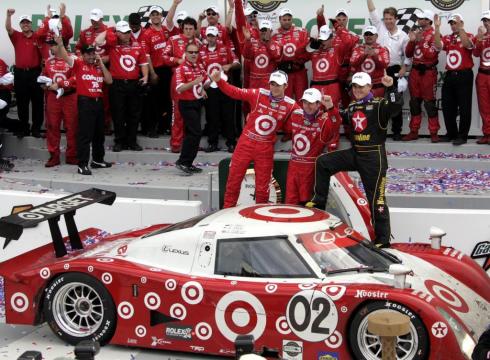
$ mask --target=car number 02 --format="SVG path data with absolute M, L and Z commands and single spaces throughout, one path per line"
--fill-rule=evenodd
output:
M 312 342 L 317 342 L 325 340 L 336 328 L 338 321 L 338 313 L 335 305 L 331 298 L 326 294 L 322 292 L 314 290 L 304 290 L 294 295 L 290 300 L 287 307 L 287 320 L 292 331 L 299 337 L 304 340 Z

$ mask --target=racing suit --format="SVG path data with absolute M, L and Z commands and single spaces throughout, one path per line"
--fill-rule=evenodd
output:
M 423 100 L 428 117 L 428 123 L 430 134 L 437 134 L 440 127 L 438 117 L 438 110 L 436 104 L 437 65 L 438 61 L 438 51 L 434 44 L 434 29 L 430 27 L 422 33 L 422 38 L 418 41 L 409 41 L 405 51 L 407 57 L 412 59 L 412 69 L 409 76 L 409 89 L 411 98 L 409 104 L 411 116 L 409 127 L 412 135 L 418 134 L 422 119 L 422 110 L 421 105 Z M 408 139 L 405 136 L 404 140 L 409 140 L 416 139 L 416 135 L 412 138 Z
M 262 88 L 269 88 L 269 77 L 272 72 L 276 70 L 278 61 L 281 59 L 281 46 L 276 40 L 270 40 L 268 43 L 252 38 L 245 42 L 242 50 L 243 58 L 250 60 L 250 76 L 249 87 L 253 89 Z
M 490 143 L 490 35 L 487 31 L 482 40 L 476 40 L 475 47 L 473 51 L 473 55 L 480 58 L 480 64 L 476 81 L 477 98 L 478 100 L 479 110 L 482 120 L 482 130 L 484 137 L 489 137 L 488 143 Z
M 46 132 L 47 148 L 52 158 L 59 161 L 60 153 L 60 132 L 61 122 L 63 121 L 66 132 L 66 139 L 67 143 L 66 154 L 66 160 L 73 163 L 77 158 L 77 151 L 76 140 L 78 125 L 78 110 L 76 90 L 76 80 L 72 68 L 62 59 L 56 57 L 52 57 L 45 62 L 43 75 L 53 80 L 58 86 L 64 90 L 63 95 L 58 98 L 56 91 L 47 90 L 46 105 L 47 109 Z
M 43 60 L 46 61 L 50 56 L 50 45 L 46 43 L 47 39 L 54 39 L 54 32 L 49 29 L 49 17 L 45 17 L 42 22 L 39 28 L 36 32 L 39 37 L 41 46 L 41 55 Z M 69 43 L 69 41 L 73 36 L 73 30 L 70 19 L 66 16 L 63 16 L 60 21 L 62 26 L 60 33 L 61 36 L 65 45 Z
M 267 203 L 269 199 L 269 187 L 273 166 L 274 145 L 276 138 L 276 131 L 281 129 L 291 118 L 293 112 L 301 113 L 300 109 L 293 99 L 286 97 L 279 99 L 273 98 L 269 90 L 261 89 L 240 89 L 233 86 L 222 79 L 218 82 L 219 88 L 227 95 L 238 100 L 246 101 L 252 106 L 244 128 L 231 159 L 230 168 L 224 199 L 224 208 L 236 206 L 240 191 L 241 184 L 250 163 L 254 162 L 255 175 L 256 203 Z
M 199 49 L 202 44 L 200 40 L 196 38 L 189 39 L 181 33 L 170 38 L 165 48 L 163 57 L 165 65 L 172 67 L 173 72 L 170 91 L 173 105 L 172 123 L 170 144 L 172 152 L 180 152 L 184 136 L 184 126 L 182 117 L 179 109 L 176 91 L 175 92 L 176 84 L 175 71 L 179 64 L 178 59 L 184 59 L 185 51 L 185 47 L 190 43 L 194 43 Z
M 297 100 L 301 99 L 303 93 L 308 87 L 307 71 L 305 67 L 306 57 L 306 46 L 308 45 L 309 39 L 308 32 L 304 29 L 293 25 L 290 29 L 286 30 L 279 28 L 276 33 L 272 36 L 272 40 L 276 41 L 282 45 L 282 58 L 278 66 L 279 69 L 285 71 L 288 75 L 288 81 L 289 85 L 286 89 L 286 95 Z
M 292 146 L 291 159 L 288 166 L 285 203 L 290 204 L 304 204 L 311 199 L 314 184 L 315 162 L 316 158 L 322 153 L 325 146 L 337 132 L 341 122 L 341 118 L 336 106 L 325 112 L 320 109 L 316 114 L 308 115 L 303 110 L 294 112 L 290 123 L 287 122 L 286 131 L 292 133 Z
M 368 73 L 371 77 L 372 81 L 372 91 L 374 95 L 380 97 L 384 96 L 384 92 L 385 88 L 381 82 L 390 61 L 388 49 L 376 43 L 370 46 L 364 44 L 360 44 L 355 47 L 352 53 L 350 60 L 351 68 L 353 73 L 362 72 Z M 369 47 L 374 49 L 375 55 L 371 56 L 366 53 Z
M 375 243 L 390 244 L 390 225 L 389 212 L 385 197 L 387 162 L 385 146 L 387 127 L 390 118 L 401 110 L 401 98 L 392 86 L 386 90 L 386 99 L 374 97 L 372 93 L 365 98 L 357 102 L 353 101 L 342 115 L 345 121 L 351 125 L 351 138 L 352 148 L 321 155 L 317 158 L 316 163 L 314 194 L 312 201 L 316 207 L 324 209 L 327 201 L 331 176 L 341 171 L 358 171 L 360 175 L 370 207 L 372 221 L 375 231 Z

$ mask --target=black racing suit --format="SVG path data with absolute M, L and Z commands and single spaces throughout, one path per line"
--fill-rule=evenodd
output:
M 375 231 L 375 243 L 390 244 L 390 224 L 389 211 L 385 197 L 387 162 L 385 146 L 387 127 L 390 118 L 397 115 L 401 110 L 401 96 L 395 91 L 393 86 L 386 90 L 385 98 L 369 97 L 357 102 L 353 101 L 342 115 L 344 121 L 350 128 L 352 148 L 336 151 L 319 156 L 316 161 L 314 196 L 312 200 L 317 208 L 324 209 L 327 201 L 330 181 L 330 177 L 340 171 L 358 171 L 365 189 L 366 196 L 370 206 L 372 223 Z

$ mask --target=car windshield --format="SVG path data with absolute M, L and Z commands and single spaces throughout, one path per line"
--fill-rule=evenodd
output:
M 200 215 L 184 221 L 176 223 L 167 227 L 161 228 L 142 237 L 146 238 L 158 235 L 164 233 L 188 228 L 192 227 L 198 223 L 205 218 L 211 215 L 213 213 L 209 213 L 201 215 Z
M 398 261 L 389 254 L 372 247 L 370 241 L 362 241 L 362 236 L 344 224 L 341 224 L 333 229 L 297 235 L 298 238 L 302 243 L 306 250 L 320 267 L 325 274 L 354 271 L 387 271 L 390 265 Z

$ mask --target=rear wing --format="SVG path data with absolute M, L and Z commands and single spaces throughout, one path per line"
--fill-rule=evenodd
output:
M 58 223 L 62 214 L 64 216 L 70 243 L 72 249 L 83 249 L 83 245 L 79 236 L 78 230 L 74 220 L 76 210 L 95 203 L 99 203 L 107 205 L 112 205 L 116 197 L 116 193 L 99 189 L 94 188 L 64 197 L 5 217 L 0 218 L 0 237 L 6 237 L 4 248 L 13 240 L 18 240 L 22 234 L 24 229 L 32 227 L 44 221 L 48 221 L 56 257 L 61 257 L 67 254 L 67 252 Z

